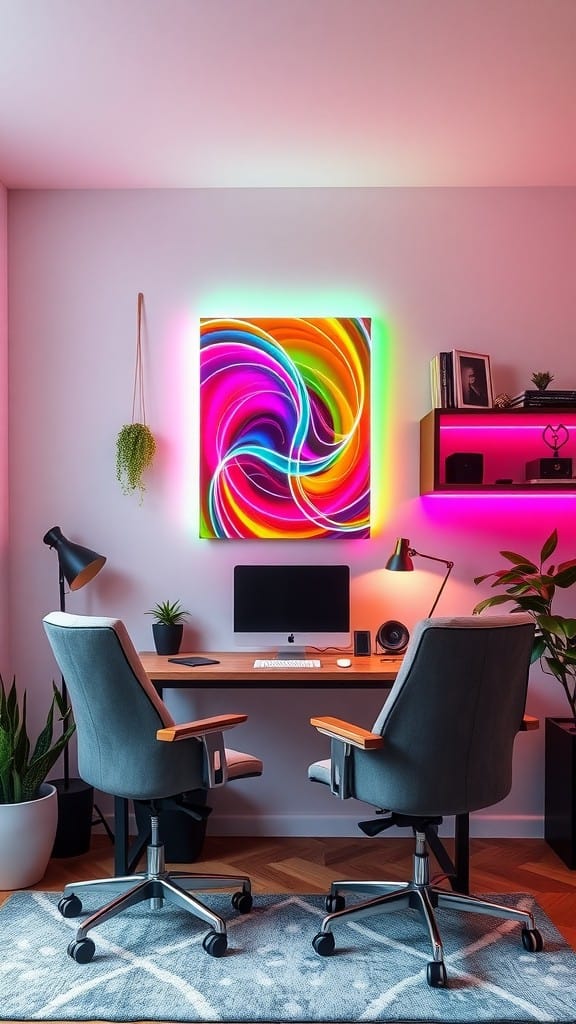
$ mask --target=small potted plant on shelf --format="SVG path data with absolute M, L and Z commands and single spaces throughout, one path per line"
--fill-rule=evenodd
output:
M 146 613 L 152 615 L 155 620 L 152 626 L 155 647 L 158 654 L 167 655 L 178 654 L 182 640 L 184 620 L 191 614 L 182 608 L 180 600 L 172 602 L 167 600 L 158 603 Z
M 576 868 L 576 774 L 572 766 L 576 765 L 576 619 L 556 614 L 552 606 L 557 589 L 568 589 L 576 583 L 576 558 L 554 565 L 550 560 L 558 544 L 558 533 L 554 529 L 541 548 L 538 561 L 512 551 L 501 551 L 500 555 L 510 564 L 506 567 L 475 578 L 475 585 L 493 577 L 492 588 L 504 588 L 504 592 L 485 599 L 474 607 L 474 614 L 504 603 L 512 603 L 512 611 L 525 611 L 533 616 L 536 626 L 532 662 L 539 661 L 545 674 L 552 676 L 560 684 L 570 710 L 569 718 L 546 718 L 545 838 L 570 868 Z
M 15 679 L 8 689 L 0 675 L 0 890 L 25 888 L 38 882 L 44 876 L 54 843 L 58 820 L 57 788 L 45 779 L 76 729 L 74 723 L 67 724 L 70 712 L 58 688 L 53 682 L 53 694 L 45 725 L 32 748 L 27 729 L 27 700 L 25 690 L 19 705 Z M 57 709 L 63 723 L 63 730 L 60 737 L 53 741 L 54 714 Z
M 531 376 L 531 380 L 538 391 L 544 391 L 554 379 L 553 375 L 547 371 L 545 372 L 534 372 Z

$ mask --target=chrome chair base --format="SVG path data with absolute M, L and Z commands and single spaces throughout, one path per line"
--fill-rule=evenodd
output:
M 329 955 L 336 947 L 332 928 L 340 923 L 360 920 L 406 908 L 418 910 L 423 917 L 428 930 L 433 959 L 428 965 L 427 982 L 434 987 L 444 987 L 447 983 L 443 946 L 434 911 L 438 908 L 481 914 L 517 921 L 522 924 L 522 940 L 525 950 L 532 952 L 542 951 L 543 945 L 542 938 L 536 928 L 532 913 L 471 896 L 439 888 L 430 884 L 429 873 L 429 857 L 424 833 L 416 832 L 416 849 L 413 859 L 413 877 L 410 882 L 386 881 L 334 881 L 326 898 L 326 909 L 330 911 L 323 920 L 320 932 L 313 939 L 314 950 L 321 955 Z M 369 899 L 346 909 L 344 893 L 371 895 Z
M 151 909 L 160 910 L 166 901 L 186 910 L 210 926 L 210 930 L 203 940 L 203 948 L 212 956 L 223 956 L 227 947 L 226 922 L 191 893 L 199 891 L 240 887 L 231 897 L 232 907 L 241 913 L 248 913 L 252 907 L 251 883 L 249 877 L 179 871 L 165 871 L 164 844 L 152 841 L 147 848 L 147 867 L 145 872 L 124 876 L 69 883 L 65 887 L 57 908 L 65 918 L 77 917 L 82 911 L 82 903 L 78 894 L 85 890 L 104 888 L 118 888 L 122 890 L 117 897 L 104 905 L 86 918 L 76 932 L 76 938 L 68 947 L 69 956 L 81 963 L 88 963 L 92 958 L 96 949 L 92 939 L 87 937 L 90 930 L 122 913 L 126 909 L 148 900 Z M 153 840 L 157 838 L 157 826 L 153 831 Z

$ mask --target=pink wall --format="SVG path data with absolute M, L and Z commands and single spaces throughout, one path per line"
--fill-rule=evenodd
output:
M 58 601 L 56 557 L 41 541 L 50 526 L 109 556 L 104 570 L 90 585 L 67 599 L 70 611 L 119 615 L 125 620 L 138 648 L 151 648 L 150 619 L 143 614 L 156 600 L 180 598 L 193 615 L 187 630 L 188 647 L 231 648 L 231 576 L 236 560 L 347 559 L 353 568 L 353 627 L 373 629 L 388 618 L 399 618 L 410 627 L 427 612 L 440 577 L 429 567 L 401 579 L 381 568 L 399 532 L 422 551 L 454 559 L 456 565 L 437 612 L 468 613 L 480 597 L 472 578 L 497 566 L 499 548 L 514 546 L 534 551 L 554 525 L 560 529 L 563 558 L 575 556 L 574 498 L 557 504 L 419 498 L 418 493 L 418 421 L 430 408 L 428 367 L 431 356 L 440 349 L 460 348 L 490 354 L 496 392 L 526 387 L 532 371 L 550 369 L 558 387 L 575 387 L 573 278 L 576 264 L 576 189 L 320 189 L 10 192 L 10 624 L 16 668 L 31 688 L 47 694 L 54 669 L 39 621 Z M 197 540 L 197 325 L 200 315 L 283 313 L 370 315 L 375 321 L 373 447 L 374 499 L 377 527 L 371 541 L 319 543 L 222 543 Z M 240 795 L 218 794 L 214 827 L 263 831 L 355 830 L 354 807 L 335 807 L 305 781 L 306 764 L 324 752 L 307 723 L 310 713 L 347 714 L 370 726 L 380 703 L 374 694 L 271 694 L 269 708 L 249 690 L 240 701 L 253 716 L 234 742 L 263 754 L 269 765 L 265 777 Z M 122 495 L 115 479 L 114 444 L 119 427 L 131 417 L 137 291 L 145 294 L 144 353 L 148 418 L 160 444 L 143 505 Z M 519 738 L 514 793 L 479 826 L 489 834 L 537 834 L 542 812 L 543 732 Z M 529 710 L 537 715 L 566 712 L 554 684 L 533 674 Z M 208 713 L 204 697 L 171 697 L 178 714 Z M 298 737 L 299 768 L 294 765 L 294 743 L 279 744 L 273 722 L 279 716 Z M 390 328 L 390 377 L 382 352 L 383 324 Z M 279 802 L 278 782 L 288 774 L 299 778 Z M 225 693 L 216 701 L 228 710 L 241 710 Z
M 8 677 L 11 668 L 10 663 L 8 605 L 8 355 L 7 290 L 7 189 L 0 183 L 0 673 Z

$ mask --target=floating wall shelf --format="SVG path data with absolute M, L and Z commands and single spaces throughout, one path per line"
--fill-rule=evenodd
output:
M 549 426 L 556 429 L 561 423 L 569 432 L 569 439 L 559 452 L 560 458 L 572 458 L 573 472 L 576 472 L 576 407 L 502 409 L 434 409 L 420 421 L 420 493 L 473 494 L 496 492 L 504 494 L 520 493 L 576 494 L 576 478 L 554 481 L 531 483 L 526 479 L 526 463 L 533 460 L 552 457 L 553 453 L 543 440 L 543 431 Z M 454 453 L 481 454 L 483 464 L 482 483 L 446 483 L 446 458 Z

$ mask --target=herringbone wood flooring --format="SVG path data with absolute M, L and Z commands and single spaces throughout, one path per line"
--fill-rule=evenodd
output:
M 403 880 L 410 877 L 412 842 L 411 838 L 285 838 L 213 837 L 207 836 L 200 860 L 184 867 L 190 870 L 247 874 L 252 880 L 254 893 L 297 892 L 325 892 L 333 878 L 386 878 Z M 572 946 L 576 950 L 576 871 L 570 871 L 542 839 L 471 839 L 470 886 L 472 892 L 531 892 Z M 94 835 L 90 852 L 82 856 L 51 860 L 45 878 L 34 888 L 59 891 L 69 881 L 107 876 L 113 873 L 112 846 L 105 837 Z M 9 894 L 0 892 L 0 902 Z M 431 861 L 431 873 L 435 872 L 435 863 Z
M 411 875 L 412 839 L 383 837 L 375 839 L 207 837 L 200 860 L 185 867 L 190 870 L 246 874 L 251 878 L 254 893 L 298 892 L 302 893 L 325 892 L 334 878 L 407 879 Z M 570 871 L 542 839 L 471 839 L 470 889 L 476 893 L 530 892 L 576 951 L 576 871 Z M 112 847 L 104 836 L 94 836 L 91 849 L 85 856 L 51 860 L 45 878 L 34 888 L 58 891 L 69 881 L 109 876 L 113 871 Z M 9 893 L 0 893 L 1 903 Z M 432 861 L 431 874 L 436 871 Z

